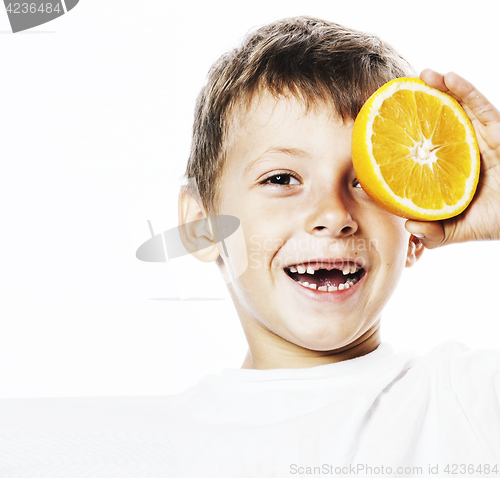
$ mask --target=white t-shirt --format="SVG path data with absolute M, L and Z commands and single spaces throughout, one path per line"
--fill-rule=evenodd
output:
M 374 352 L 352 360 L 305 369 L 247 370 L 224 370 L 221 375 L 206 377 L 195 386 L 173 397 L 139 397 L 0 400 L 0 478 L 10 478 L 187 477 L 192 478 L 326 476 L 500 476 L 500 351 L 470 351 L 460 344 L 450 342 L 442 345 L 421 359 L 406 353 L 395 354 L 389 344 L 382 344 Z

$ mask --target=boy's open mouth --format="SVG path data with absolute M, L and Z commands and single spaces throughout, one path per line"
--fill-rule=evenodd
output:
M 293 266 L 289 266 L 284 269 L 288 276 L 303 286 L 310 289 L 328 292 L 347 289 L 351 287 L 359 281 L 364 276 L 365 272 L 362 267 L 353 262 L 343 262 L 339 264 L 326 264 L 320 263 L 298 264 Z

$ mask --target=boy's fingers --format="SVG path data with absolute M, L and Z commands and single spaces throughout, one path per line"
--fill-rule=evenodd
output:
M 433 70 L 429 69 L 424 69 L 420 75 L 420 79 L 430 86 L 445 92 L 448 92 L 448 89 L 444 81 L 444 75 Z
M 467 106 L 468 106 L 476 118 L 485 125 L 487 125 L 500 122 L 500 113 L 495 106 L 490 103 L 488 99 L 469 82 L 453 72 L 445 74 L 444 81 L 450 92 L 454 94 L 457 98 Z
M 444 228 L 440 222 L 423 222 L 411 220 L 406 220 L 405 226 L 407 231 L 417 237 L 424 246 L 429 249 L 432 249 L 442 245 L 445 238 Z
M 482 123 L 486 125 L 494 123 L 500 123 L 500 112 L 491 104 L 487 98 L 468 81 L 452 71 L 443 75 L 430 69 L 426 69 L 421 72 L 420 78 L 430 86 L 450 94 L 470 110 L 475 117 Z

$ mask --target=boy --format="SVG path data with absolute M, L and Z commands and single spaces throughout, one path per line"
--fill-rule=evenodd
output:
M 481 183 L 474 202 L 459 218 L 437 223 L 406 222 L 376 206 L 357 184 L 350 157 L 351 124 L 362 104 L 376 88 L 394 77 L 413 74 L 408 64 L 378 39 L 318 20 L 296 17 L 263 28 L 248 37 L 242 47 L 223 57 L 213 68 L 197 105 L 192 155 L 187 170 L 192 186 L 182 191 L 180 204 L 181 234 L 187 248 L 202 261 L 216 260 L 227 282 L 250 347 L 241 370 L 227 370 L 174 397 L 127 397 L 3 400 L 0 409 L 0 477 L 100 478 L 177 477 L 283 477 L 299 475 L 414 476 L 498 476 L 500 472 L 500 355 L 496 352 L 470 352 L 458 344 L 446 343 L 421 360 L 408 354 L 394 354 L 388 345 L 380 342 L 379 318 L 405 266 L 411 266 L 427 247 L 474 239 L 499 239 L 500 114 L 468 83 L 453 73 L 444 76 L 428 71 L 421 75 L 430 85 L 450 91 L 464 103 L 476 127 L 483 156 Z M 238 218 L 244 239 L 236 233 L 227 237 L 213 230 L 219 218 Z
M 380 316 L 404 269 L 417 262 L 424 249 L 475 239 L 500 238 L 500 114 L 471 84 L 452 72 L 444 76 L 426 69 L 421 76 L 428 84 L 454 95 L 464 106 L 476 128 L 484 165 L 476 198 L 463 215 L 446 221 L 426 223 L 397 218 L 373 203 L 357 183 L 350 156 L 352 124 L 362 104 L 379 86 L 396 77 L 413 76 L 412 68 L 394 50 L 375 37 L 319 20 L 300 17 L 279 21 L 250 34 L 239 48 L 222 57 L 212 68 L 197 103 L 192 150 L 186 175 L 192 183 L 180 195 L 179 216 L 186 248 L 203 261 L 216 261 L 225 278 L 250 347 L 241 370 L 225 370 L 221 376 L 209 377 L 178 397 L 178 414 L 172 425 L 176 476 L 278 476 L 322 474 L 339 475 L 500 475 L 500 353 L 472 352 L 453 342 L 439 347 L 421 360 L 408 354 L 395 354 L 379 340 Z M 243 243 L 235 241 L 224 252 L 213 236 L 212 224 L 202 218 L 221 215 L 239 218 L 244 235 Z M 243 275 L 230 274 L 227 258 L 249 264 Z

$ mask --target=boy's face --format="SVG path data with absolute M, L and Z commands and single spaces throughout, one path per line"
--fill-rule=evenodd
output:
M 357 184 L 351 160 L 351 144 L 352 122 L 343 123 L 327 105 L 318 105 L 307 111 L 300 102 L 292 98 L 275 99 L 268 93 L 263 93 L 254 99 L 250 110 L 237 116 L 229 136 L 227 155 L 221 182 L 219 213 L 233 215 L 240 219 L 245 238 L 248 260 L 247 271 L 228 285 L 249 343 L 252 362 L 245 365 L 265 368 L 289 366 L 297 367 L 315 364 L 306 359 L 322 357 L 334 362 L 337 352 L 351 351 L 347 358 L 370 352 L 379 345 L 379 315 L 399 280 L 407 257 L 409 236 L 404 227 L 404 220 L 393 215 L 376 205 Z M 302 273 L 307 267 L 314 270 L 314 274 Z

